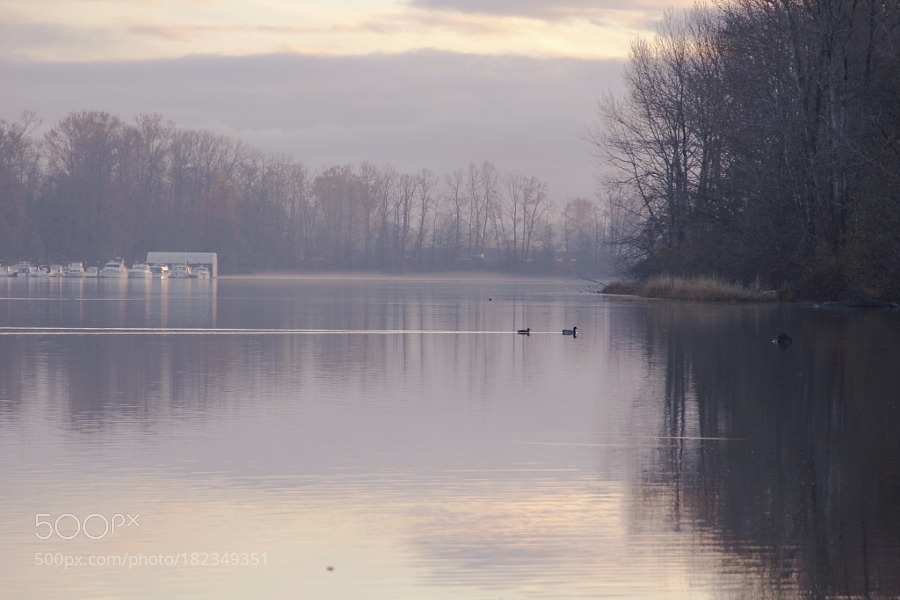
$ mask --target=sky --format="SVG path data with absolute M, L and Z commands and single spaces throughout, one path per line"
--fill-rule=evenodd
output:
M 578 134 L 595 123 L 598 97 L 621 89 L 621 70 L 633 38 L 652 35 L 666 8 L 687 8 L 690 0 L 0 0 L 0 119 L 15 121 L 24 110 L 34 111 L 47 129 L 74 110 L 107 110 L 129 121 L 139 113 L 159 113 L 183 128 L 206 129 L 242 140 L 259 149 L 290 154 L 314 170 L 330 165 L 369 162 L 410 171 L 426 167 L 441 174 L 489 159 L 504 173 L 538 177 L 548 183 L 553 200 L 594 196 L 596 163 L 591 147 Z

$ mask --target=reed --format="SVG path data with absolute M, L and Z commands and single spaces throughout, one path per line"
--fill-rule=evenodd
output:
M 634 295 L 653 298 L 716 302 L 752 302 L 773 300 L 777 296 L 772 292 L 763 291 L 758 281 L 749 286 L 728 282 L 718 278 L 709 276 L 690 277 L 654 276 L 642 281 L 634 280 L 622 280 L 610 282 L 601 293 Z

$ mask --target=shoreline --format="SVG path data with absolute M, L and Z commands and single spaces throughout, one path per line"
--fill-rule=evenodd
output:
M 681 300 L 720 303 L 767 303 L 776 302 L 795 303 L 814 308 L 842 308 L 846 309 L 867 308 L 885 308 L 893 310 L 900 310 L 900 303 L 890 300 L 880 299 L 827 300 L 819 301 L 804 299 L 785 298 L 784 290 L 763 289 L 758 281 L 749 286 L 709 276 L 693 277 L 653 276 L 645 280 L 627 279 L 612 281 L 596 292 L 606 295 L 623 295 L 654 299 Z

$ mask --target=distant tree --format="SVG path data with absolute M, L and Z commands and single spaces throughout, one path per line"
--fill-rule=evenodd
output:
M 485 266 L 476 257 L 508 243 L 508 264 L 490 263 L 496 267 L 518 268 L 525 261 L 534 267 L 538 256 L 551 266 L 554 233 L 547 184 L 532 176 L 504 177 L 489 160 L 442 176 L 426 168 L 404 173 L 388 165 L 326 166 L 313 177 L 297 159 L 247 147 L 241 141 L 202 130 L 185 130 L 158 114 L 138 115 L 131 124 L 104 111 L 83 111 L 69 114 L 37 140 L 35 116 L 27 114 L 17 123 L 0 122 L 0 259 L 77 260 L 98 263 L 118 255 L 130 262 L 144 259 L 148 251 L 165 249 L 213 251 L 219 253 L 222 273 L 261 269 L 376 269 L 391 270 Z M 514 217 L 506 230 L 506 193 L 514 191 Z
M 316 240 L 321 250 L 319 254 L 325 261 L 327 267 L 342 269 L 352 269 L 355 265 L 355 236 L 354 209 L 360 195 L 360 190 L 356 176 L 350 165 L 328 167 L 314 179 L 315 196 L 323 218 L 323 227 Z
M 0 260 L 12 261 L 22 256 L 30 226 L 29 211 L 35 203 L 41 184 L 40 153 L 32 136 L 39 122 L 33 113 L 26 112 L 15 122 L 10 122 L 0 119 Z
M 426 238 L 427 230 L 426 226 L 430 221 L 429 217 L 435 210 L 435 205 L 437 200 L 436 189 L 439 181 L 436 175 L 430 169 L 421 169 L 417 174 L 418 205 L 419 211 L 418 229 L 416 233 L 415 252 L 416 260 L 419 270 L 424 265 L 423 246 Z
M 377 190 L 379 174 L 376 165 L 364 161 L 360 166 L 359 174 L 360 196 L 360 205 L 362 216 L 363 240 L 363 260 L 365 268 L 370 268 L 374 265 L 372 256 L 375 233 L 373 224 L 378 206 L 378 199 Z
M 57 260 L 63 256 L 83 256 L 95 262 L 130 254 L 133 248 L 133 232 L 126 224 L 133 221 L 133 204 L 126 188 L 126 127 L 123 121 L 110 113 L 99 111 L 85 111 L 71 114 L 47 132 L 44 140 L 48 165 L 48 186 L 37 209 L 42 218 L 34 220 L 36 231 L 46 246 L 46 260 Z
M 532 246 L 536 226 L 547 210 L 548 196 L 546 184 L 537 178 L 517 175 L 508 175 L 505 179 L 505 192 L 497 211 L 501 216 L 498 227 L 499 237 L 508 250 L 508 256 L 511 263 L 519 265 L 531 260 Z
M 394 226 L 395 236 L 394 246 L 397 265 L 401 270 L 406 268 L 408 258 L 407 251 L 410 241 L 410 235 L 412 224 L 412 219 L 420 182 L 416 176 L 408 173 L 401 173 L 398 179 L 397 192 L 393 211 L 395 218 Z
M 602 212 L 595 202 L 586 198 L 575 198 L 568 200 L 563 210 L 563 245 L 564 255 L 569 267 L 584 276 L 592 276 L 608 269 L 610 248 L 606 233 L 606 222 Z
M 443 193 L 452 216 L 452 239 L 451 248 L 455 259 L 460 259 L 463 247 L 463 231 L 467 229 L 467 221 L 465 217 L 467 213 L 467 197 L 465 193 L 465 172 L 459 168 L 445 176 L 443 187 Z
M 488 161 L 484 161 L 480 166 L 470 163 L 468 170 L 466 184 L 468 196 L 467 202 L 469 207 L 468 228 L 468 246 L 473 254 L 482 254 L 486 245 L 488 228 L 496 217 L 495 211 L 499 193 L 499 186 L 500 176 L 495 166 Z
M 120 225 L 126 227 L 134 243 L 131 258 L 138 258 L 157 248 L 157 243 L 168 224 L 164 217 L 168 182 L 172 168 L 171 162 L 172 158 L 171 148 L 176 130 L 175 124 L 157 114 L 137 116 L 133 125 L 125 127 L 123 131 L 123 157 L 120 175 L 120 186 L 126 203 L 133 205 L 128 222 Z
M 397 254 L 396 242 L 397 234 L 395 230 L 397 220 L 393 216 L 398 204 L 397 199 L 399 192 L 399 181 L 400 175 L 393 167 L 385 166 L 379 173 L 375 182 L 375 191 L 380 217 L 380 226 L 377 244 L 379 259 L 378 264 L 382 269 L 393 270 L 399 268 L 400 258 Z

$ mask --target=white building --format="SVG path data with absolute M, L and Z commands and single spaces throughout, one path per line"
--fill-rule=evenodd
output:
M 176 264 L 186 264 L 193 268 L 199 266 L 206 266 L 209 270 L 212 278 L 217 278 L 217 253 L 211 252 L 148 252 L 146 263 L 151 264 L 167 265 L 171 268 Z

